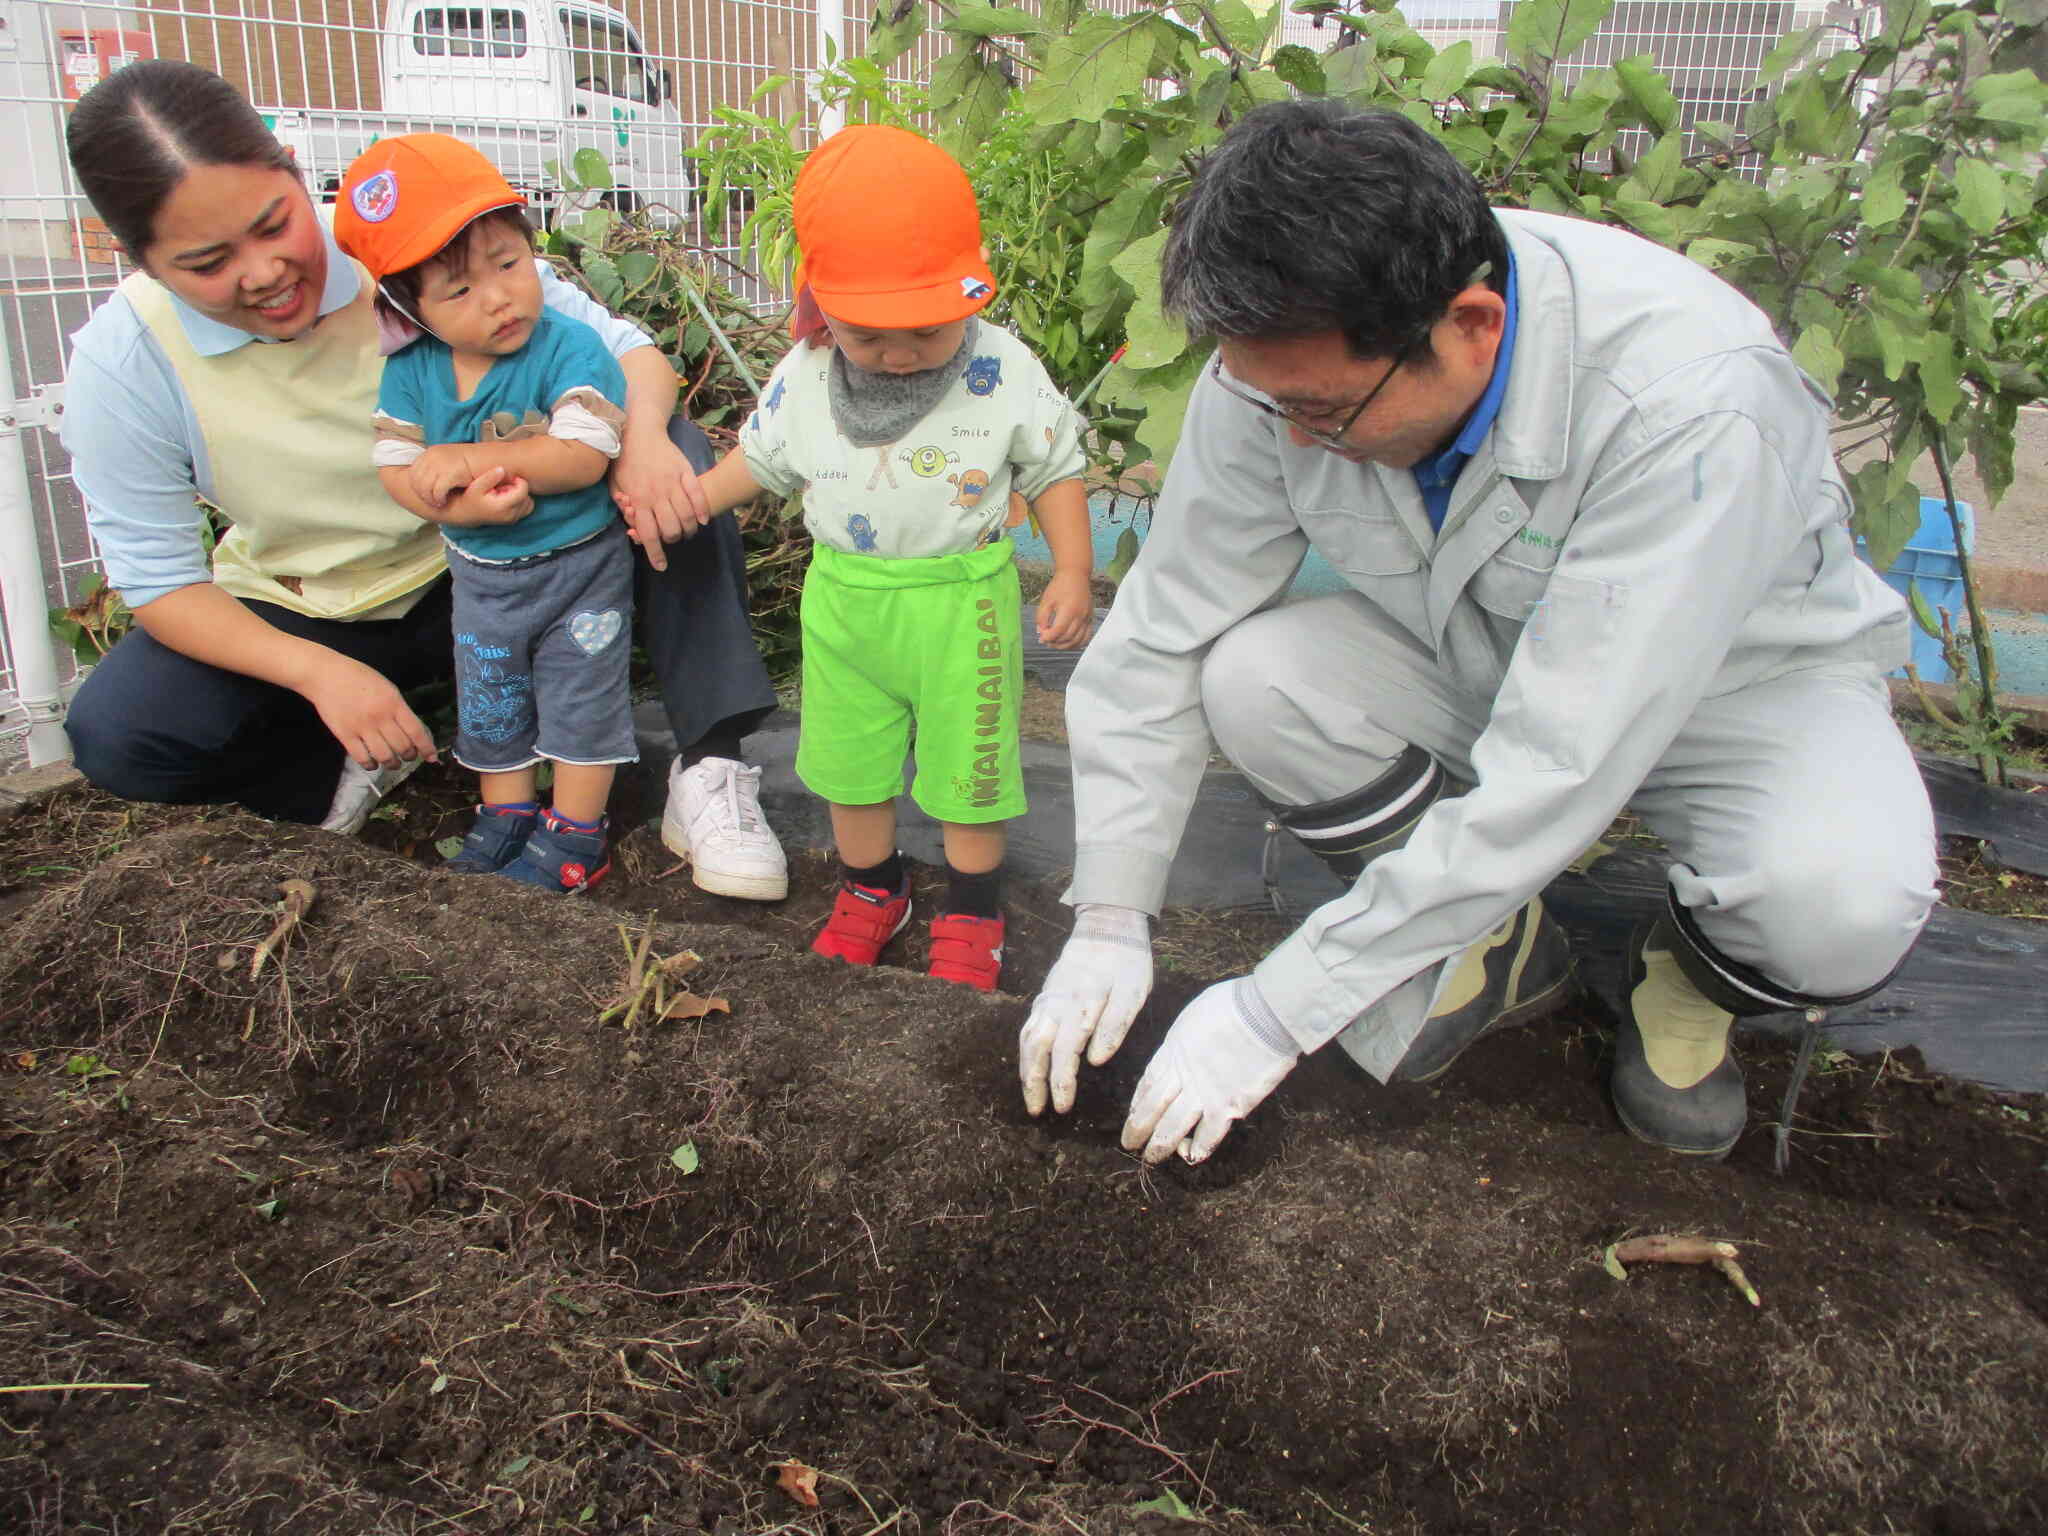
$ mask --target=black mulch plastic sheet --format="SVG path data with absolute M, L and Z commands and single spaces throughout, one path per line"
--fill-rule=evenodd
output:
M 1881 993 L 1829 1016 L 1823 1031 L 1845 1048 L 1860 1051 L 1918 1047 L 1930 1069 L 2002 1090 L 2048 1092 L 2048 925 L 1939 907 L 1895 981 Z M 1625 950 L 1632 928 L 1663 901 L 1666 859 L 1642 848 L 1621 848 L 1552 883 L 1543 897 L 1572 939 L 1584 982 L 1613 1009 L 1625 987 Z M 1218 909 L 1268 909 L 1270 893 L 1261 873 L 1268 842 L 1265 812 L 1242 778 L 1228 769 L 1209 771 L 1170 877 L 1167 904 Z M 1922 758 L 1941 833 L 1982 838 L 2006 867 L 2048 877 L 2048 797 L 1991 789 L 1965 768 L 1933 758 Z M 1023 751 L 1030 812 L 1011 826 L 1007 868 L 1020 878 L 1040 878 L 1070 870 L 1075 846 L 1068 753 L 1057 745 L 1026 741 Z M 787 845 L 824 848 L 832 843 L 826 809 L 795 778 L 796 716 L 779 711 L 748 742 L 748 758 L 763 766 L 762 801 L 769 820 Z M 1303 914 L 1339 892 L 1336 879 L 1289 837 L 1275 841 L 1267 869 L 1287 909 Z M 942 863 L 941 829 L 906 797 L 898 804 L 903 852 L 925 863 Z M 1047 687 L 1063 690 L 1076 656 L 1026 644 L 1026 671 Z M 643 766 L 660 766 L 674 750 L 655 707 L 641 713 Z M 1795 1035 L 1804 1021 L 1791 1015 L 1747 1022 L 1752 1027 Z M 1034 634 L 1027 605 L 1023 633 Z

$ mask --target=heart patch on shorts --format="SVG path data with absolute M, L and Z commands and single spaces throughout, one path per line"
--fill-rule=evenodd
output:
M 588 655 L 594 656 L 602 652 L 619 636 L 624 624 L 623 616 L 617 609 L 600 612 L 583 611 L 573 615 L 569 623 L 569 633 L 574 643 Z

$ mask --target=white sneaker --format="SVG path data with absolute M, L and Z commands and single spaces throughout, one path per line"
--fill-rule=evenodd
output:
M 420 759 L 402 761 L 394 768 L 363 769 L 351 756 L 344 763 L 327 816 L 320 825 L 325 830 L 352 836 L 360 831 L 379 802 L 420 767 Z
M 667 848 L 692 867 L 694 884 L 705 891 L 743 899 L 775 901 L 787 896 L 788 882 L 785 854 L 762 814 L 757 794 L 762 771 L 728 758 L 706 757 L 686 770 L 679 761 L 671 768 L 669 792 L 662 820 L 662 839 Z

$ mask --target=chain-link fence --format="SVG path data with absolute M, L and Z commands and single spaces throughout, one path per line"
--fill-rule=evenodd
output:
M 132 6 L 0 0 L 0 309 L 0 768 L 62 754 L 61 698 L 79 674 L 75 658 L 49 642 L 45 613 L 77 603 L 98 560 L 56 428 L 64 397 L 67 337 L 128 272 L 122 255 L 76 190 L 62 152 L 68 106 L 110 71 L 143 56 L 186 58 L 217 70 L 242 90 L 293 148 L 315 191 L 328 190 L 355 153 L 379 135 L 433 127 L 479 141 L 545 212 L 561 193 L 555 167 L 594 147 L 613 168 L 614 201 L 682 221 L 699 221 L 692 162 L 681 153 L 730 104 L 792 117 L 802 111 L 803 82 L 827 52 L 859 52 L 868 14 L 830 0 L 172 0 Z M 1785 0 L 1624 0 L 1572 69 L 1648 53 L 1670 78 L 1687 118 L 1738 119 L 1758 62 L 1786 28 L 1820 19 L 1820 11 Z M 1478 58 L 1499 55 L 1514 0 L 1407 0 L 1406 17 L 1438 46 L 1469 39 Z M 1284 39 L 1324 48 L 1336 38 L 1335 24 L 1290 15 Z M 944 45 L 929 35 L 894 73 L 926 72 Z M 729 254 L 731 231 L 698 229 L 698 239 Z

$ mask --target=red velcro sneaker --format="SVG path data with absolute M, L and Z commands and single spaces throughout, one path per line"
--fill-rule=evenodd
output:
M 843 881 L 829 920 L 811 946 L 815 953 L 865 967 L 875 965 L 883 948 L 910 920 L 910 902 L 908 884 L 897 894 Z
M 995 991 L 999 980 L 1005 932 L 1004 919 L 943 913 L 932 921 L 928 975 L 943 980 L 968 985 L 983 991 Z

